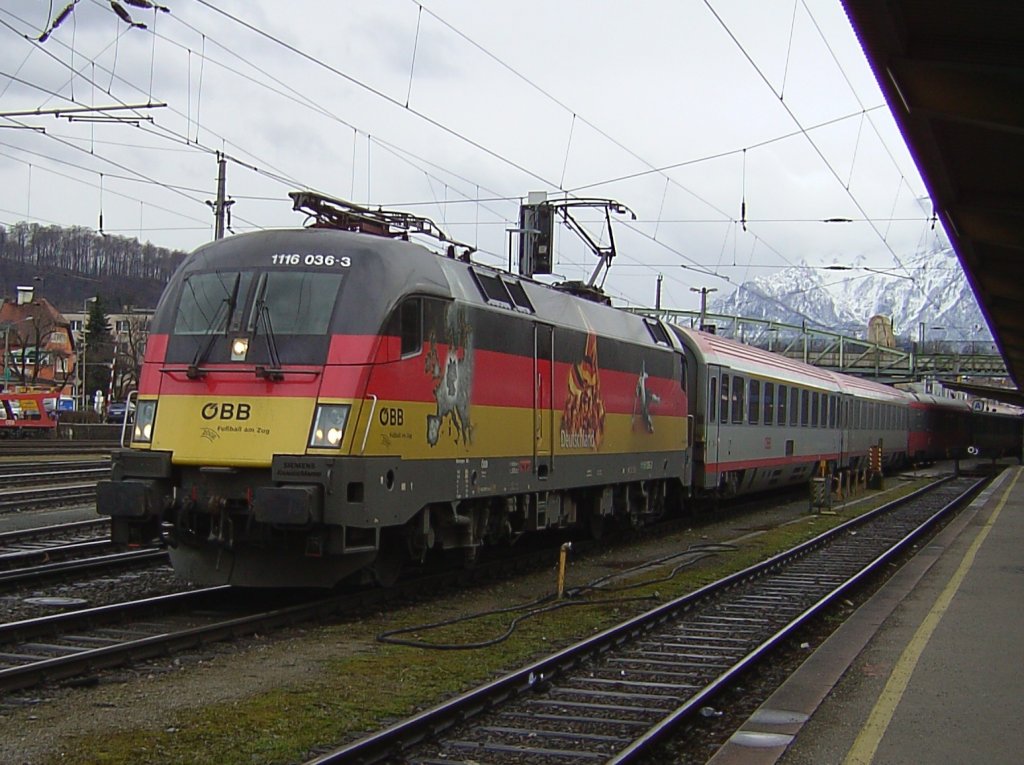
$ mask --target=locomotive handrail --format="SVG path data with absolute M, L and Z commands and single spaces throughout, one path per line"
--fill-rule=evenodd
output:
M 369 394 L 373 400 L 367 422 L 360 451 L 361 456 L 365 451 L 366 445 L 370 428 L 373 420 L 373 416 L 378 399 L 378 397 L 374 394 Z
M 128 424 L 130 412 L 134 410 L 132 409 L 133 401 L 133 397 L 137 402 L 138 393 L 138 389 L 127 392 L 124 418 L 122 422 L 121 432 L 120 436 L 119 443 L 122 448 L 129 448 L 129 444 L 125 442 L 125 436 L 128 431 Z

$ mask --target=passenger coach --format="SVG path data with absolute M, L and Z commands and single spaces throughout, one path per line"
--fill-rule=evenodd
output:
M 695 417 L 694 484 L 700 490 L 728 495 L 806 482 L 823 462 L 828 472 L 866 467 L 869 447 L 881 444 L 886 466 L 906 459 L 906 429 L 909 395 L 883 385 L 840 375 L 711 334 L 674 326 L 673 331 L 688 352 L 692 406 Z

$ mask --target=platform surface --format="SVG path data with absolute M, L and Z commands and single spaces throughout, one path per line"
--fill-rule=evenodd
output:
M 1010 467 L 820 647 L 711 760 L 712 765 L 851 765 L 994 764 L 1024 762 L 1024 468 Z

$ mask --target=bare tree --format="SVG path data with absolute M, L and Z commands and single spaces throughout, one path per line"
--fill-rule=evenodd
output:
M 149 332 L 149 317 L 145 315 L 135 315 L 127 317 L 122 331 L 118 333 L 120 339 L 116 348 L 114 361 L 116 372 L 113 392 L 115 400 L 124 400 L 129 391 L 138 389 L 141 369 Z

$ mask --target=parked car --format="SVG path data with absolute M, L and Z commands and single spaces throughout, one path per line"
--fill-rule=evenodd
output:
M 109 404 L 106 411 L 106 423 L 121 424 L 125 419 L 126 409 L 128 413 L 128 421 L 131 422 L 134 414 L 135 405 L 129 405 L 123 401 L 114 401 Z

